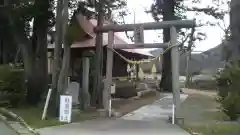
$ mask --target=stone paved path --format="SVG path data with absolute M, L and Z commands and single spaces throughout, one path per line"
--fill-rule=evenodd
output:
M 152 104 L 144 106 L 122 117 L 122 119 L 129 120 L 153 120 L 155 119 L 166 120 L 169 118 L 167 117 L 172 115 L 172 111 L 173 97 L 171 93 L 166 93 L 168 94 L 164 94 L 164 97 L 156 101 Z M 181 94 L 180 99 L 182 103 L 185 99 L 186 99 L 188 95 L 186 94 Z
M 33 133 L 29 131 L 26 127 L 23 127 L 20 123 L 13 121 L 9 121 L 8 124 L 10 125 L 6 125 L 4 122 L 0 121 L 0 135 L 34 135 Z
M 15 131 L 10 128 L 4 123 L 0 121 L 0 135 L 18 135 Z
M 61 135 L 82 135 L 80 134 L 89 135 L 103 135 L 101 134 L 108 135 L 146 135 L 144 134 L 153 135 L 157 135 L 161 134 L 166 135 L 191 135 L 176 125 L 173 125 L 167 122 L 166 121 L 169 115 L 171 115 L 172 98 L 172 94 L 166 94 L 165 97 L 158 100 L 152 104 L 144 106 L 133 112 L 126 115 L 121 118 L 116 119 L 100 120 L 84 121 L 86 122 L 67 124 L 69 125 L 62 125 L 62 126 L 39 129 L 41 135 L 52 135 L 56 134 Z M 183 94 L 181 96 L 181 101 L 184 101 L 188 96 Z

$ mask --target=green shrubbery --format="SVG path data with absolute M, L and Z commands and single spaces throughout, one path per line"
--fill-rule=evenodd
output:
M 17 106 L 21 100 L 22 101 L 25 97 L 25 93 L 24 78 L 24 74 L 23 70 L 19 69 L 16 69 L 11 67 L 7 65 L 3 65 L 5 66 L 0 66 L 0 102 L 6 102 L 10 104 L 12 106 Z
M 221 103 L 223 112 L 227 114 L 231 120 L 236 120 L 240 115 L 240 61 L 236 61 L 238 62 L 233 62 L 231 63 L 224 69 L 219 74 L 217 78 L 218 92 L 219 97 L 218 100 Z

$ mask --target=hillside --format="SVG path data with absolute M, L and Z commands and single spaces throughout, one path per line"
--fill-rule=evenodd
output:
M 192 54 L 190 59 L 189 62 L 189 72 L 192 73 L 201 70 L 209 73 L 214 74 L 217 69 L 223 67 L 223 61 L 221 61 L 222 57 L 222 51 L 223 45 L 219 45 L 206 51 L 198 54 L 194 53 Z M 185 74 L 186 62 L 186 57 L 185 55 L 181 55 L 180 58 L 180 74 L 183 75 Z M 162 49 L 157 49 L 153 51 L 150 52 L 156 57 L 159 56 L 159 55 L 162 51 Z M 162 71 L 161 70 L 161 66 L 158 66 L 158 70 Z

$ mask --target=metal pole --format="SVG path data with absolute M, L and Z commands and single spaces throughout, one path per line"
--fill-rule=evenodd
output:
M 180 57 L 178 47 L 176 46 L 171 49 L 171 56 L 172 72 L 172 84 L 173 98 L 173 102 L 175 106 L 175 115 L 177 115 L 180 107 L 180 89 L 179 72 L 179 55 Z M 170 31 L 171 35 L 171 45 L 176 45 L 177 43 L 177 32 L 175 27 L 172 27 Z
M 185 74 L 186 79 L 184 80 L 186 81 L 185 84 L 185 88 L 187 88 L 189 84 L 189 62 L 191 51 L 190 49 L 187 53 L 186 58 L 186 67 L 185 71 L 186 69 Z
M 106 72 L 106 78 L 104 82 L 103 98 L 103 102 L 104 110 L 108 113 L 109 113 L 110 103 L 109 105 L 111 92 L 110 89 L 110 87 L 112 83 L 112 76 L 113 60 L 113 51 L 111 49 L 107 49 L 107 55 Z M 109 31 L 108 34 L 108 47 L 112 47 L 114 42 L 114 33 L 113 31 Z
M 175 124 L 175 105 L 173 103 L 172 108 L 172 124 Z

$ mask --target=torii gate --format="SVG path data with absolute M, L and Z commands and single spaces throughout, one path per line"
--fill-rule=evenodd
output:
M 170 28 L 171 39 L 170 42 L 171 48 L 172 78 L 172 83 L 173 101 L 175 108 L 175 114 L 177 113 L 180 107 L 180 92 L 179 71 L 179 53 L 177 43 L 177 33 L 176 28 L 191 28 L 195 27 L 195 20 L 177 20 L 173 21 L 153 22 L 148 23 L 130 24 L 119 25 L 113 24 L 109 25 L 105 25 L 101 27 L 96 27 L 95 30 L 96 33 L 108 33 L 108 44 L 106 70 L 106 79 L 104 85 L 103 96 L 103 100 L 104 110 L 109 113 L 111 113 L 110 110 L 110 92 L 111 94 L 110 88 L 112 83 L 112 79 L 113 57 L 113 53 L 112 49 L 124 49 L 145 48 L 165 48 L 169 47 L 169 43 L 151 43 L 146 44 L 142 41 L 138 42 L 137 43 L 135 39 L 135 44 L 114 44 L 114 32 L 135 31 L 136 33 L 136 30 L 140 30 L 140 32 L 139 37 L 143 36 L 144 29 L 145 30 L 154 30 L 159 29 Z

